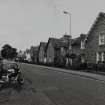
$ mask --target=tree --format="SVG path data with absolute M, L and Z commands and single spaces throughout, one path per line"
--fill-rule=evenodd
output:
M 8 44 L 5 44 L 2 48 L 1 52 L 1 56 L 6 59 L 10 59 L 8 58 L 12 59 L 16 57 L 17 55 L 17 50 L 18 49 L 14 48 Z

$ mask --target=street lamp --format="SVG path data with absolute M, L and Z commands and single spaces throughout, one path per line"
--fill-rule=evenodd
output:
M 68 21 L 70 21 L 69 26 L 70 30 L 69 28 L 70 32 L 69 35 L 70 33 L 70 38 L 68 40 L 68 65 L 70 62 L 70 55 L 71 45 L 70 41 L 71 42 L 72 35 L 71 34 L 71 13 L 67 12 L 68 11 L 63 11 L 64 14 L 68 15 L 70 20 Z M 72 64 L 72 59 L 71 61 L 71 66 Z
M 70 23 L 69 22 L 70 33 L 70 37 L 71 35 L 71 13 L 67 12 L 68 11 L 63 11 L 64 14 L 69 15 Z

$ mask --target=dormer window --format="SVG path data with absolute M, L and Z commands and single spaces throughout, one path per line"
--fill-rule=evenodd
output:
M 85 49 L 85 41 L 81 41 L 81 49 Z
M 99 35 L 99 45 L 104 45 L 105 43 L 105 32 L 101 32 Z

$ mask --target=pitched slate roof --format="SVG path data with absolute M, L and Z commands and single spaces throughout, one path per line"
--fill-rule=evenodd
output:
M 36 56 L 38 53 L 39 46 L 33 46 L 30 48 L 30 52 L 35 54 Z
M 89 35 L 92 31 L 101 17 L 104 17 L 105 19 L 105 13 L 104 12 L 100 12 L 93 24 L 89 31 L 87 35 Z M 105 21 L 104 20 L 104 22 L 105 22 Z
M 68 42 L 67 42 L 60 40 L 57 42 L 56 41 L 55 48 L 66 47 L 64 48 L 68 47 Z
M 43 47 L 44 51 L 45 50 L 47 43 L 45 42 L 40 42 L 40 47 Z
M 66 42 L 61 39 L 53 38 L 49 38 L 48 44 L 50 41 L 50 44 L 51 42 L 54 48 L 67 47 L 67 42 Z
M 51 42 L 54 48 L 56 46 L 56 42 L 57 44 L 60 40 L 56 38 L 49 38 L 49 42 Z
M 72 39 L 71 44 L 72 46 L 76 45 L 80 45 L 81 43 L 81 41 L 85 40 L 86 36 L 85 34 L 81 34 L 79 37 Z
M 72 39 L 71 43 L 72 47 L 74 45 L 79 45 L 81 41 L 80 37 L 79 37 Z

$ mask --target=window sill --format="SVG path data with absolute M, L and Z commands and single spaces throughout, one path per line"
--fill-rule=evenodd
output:
M 105 45 L 105 44 L 99 44 L 100 47 Z
M 82 50 L 87 49 L 85 48 L 79 48 Z

